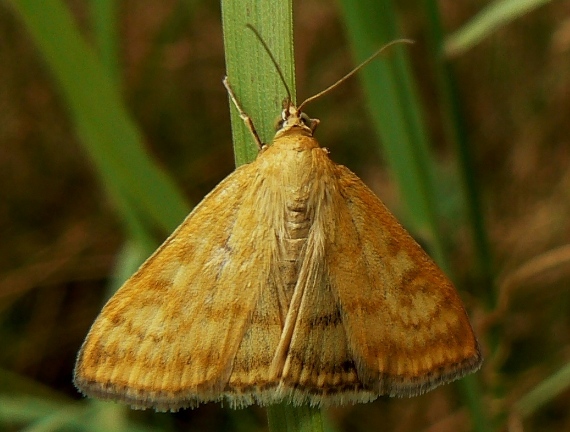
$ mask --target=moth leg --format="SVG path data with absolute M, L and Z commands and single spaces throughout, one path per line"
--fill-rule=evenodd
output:
M 227 76 L 223 78 L 223 83 L 233 103 L 237 109 L 241 118 L 244 122 L 251 133 L 257 145 L 260 150 L 262 149 L 263 145 L 256 130 L 252 120 L 245 112 L 237 100 L 236 96 L 231 87 L 229 83 L 228 77 Z

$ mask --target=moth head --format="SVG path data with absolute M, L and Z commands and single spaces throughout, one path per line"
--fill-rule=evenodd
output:
M 310 136 L 313 135 L 319 123 L 319 119 L 312 119 L 306 114 L 299 109 L 287 98 L 283 102 L 283 109 L 280 117 L 276 121 L 275 129 L 278 134 L 298 128 Z

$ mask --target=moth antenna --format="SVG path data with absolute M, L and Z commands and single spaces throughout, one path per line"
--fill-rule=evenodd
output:
M 302 107 L 325 94 L 334 89 L 345 81 L 351 77 L 372 61 L 385 50 L 392 46 L 396 44 L 403 43 L 413 44 L 415 41 L 408 39 L 398 39 L 388 43 L 383 46 L 373 54 L 367 59 L 361 63 L 350 72 L 340 79 L 322 91 L 310 97 L 305 100 L 298 106 L 298 110 L 302 112 Z
M 250 29 L 255 35 L 262 45 L 269 56 L 276 69 L 281 80 L 287 92 L 288 100 L 290 104 L 292 100 L 291 92 L 287 84 L 284 76 L 272 52 L 265 41 L 260 34 L 257 29 L 250 24 L 246 24 L 246 27 Z

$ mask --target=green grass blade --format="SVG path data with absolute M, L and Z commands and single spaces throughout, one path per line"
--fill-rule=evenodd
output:
M 307 405 L 295 407 L 283 403 L 267 407 L 269 428 L 270 432 L 320 432 L 324 431 L 323 418 L 319 409 L 311 407 Z
M 50 68 L 61 89 L 82 142 L 96 166 L 104 184 L 118 206 L 132 235 L 141 235 L 148 230 L 144 226 L 150 222 L 167 232 L 175 228 L 189 210 L 189 206 L 174 182 L 150 159 L 144 150 L 142 137 L 127 111 L 114 83 L 91 49 L 81 36 L 67 8 L 58 0 L 48 0 L 41 2 L 30 0 L 11 0 L 23 20 Z
M 551 0 L 497 0 L 486 7 L 482 11 L 466 24 L 447 38 L 445 45 L 445 50 L 447 54 L 451 56 L 460 54 L 466 51 L 494 32 L 500 27 L 505 25 L 528 12 L 549 2 Z
M 464 122 L 462 105 L 459 97 L 454 75 L 449 64 L 443 56 L 444 35 L 439 12 L 439 4 L 434 0 L 427 0 L 425 9 L 428 17 L 428 27 L 430 39 L 431 53 L 433 60 L 439 99 L 441 104 L 443 121 L 448 140 L 455 148 L 458 164 L 459 184 L 461 188 L 462 202 L 465 203 L 467 216 L 472 239 L 475 259 L 475 276 L 481 288 L 480 293 L 485 296 L 486 307 L 490 310 L 494 307 L 496 300 L 496 290 L 494 286 L 494 276 L 492 256 L 488 237 L 486 232 L 479 191 L 472 162 L 472 157 Z
M 425 7 L 428 18 L 428 26 L 431 50 L 433 60 L 439 99 L 441 103 L 443 120 L 448 141 L 455 147 L 457 156 L 459 181 L 461 187 L 462 201 L 465 205 L 473 243 L 475 262 L 475 276 L 481 288 L 478 294 L 485 297 L 485 303 L 490 311 L 496 302 L 496 294 L 489 241 L 486 232 L 480 201 L 479 190 L 476 183 L 471 154 L 462 114 L 462 108 L 459 98 L 453 73 L 450 66 L 443 57 L 443 32 L 439 12 L 439 6 L 435 0 L 426 0 Z M 476 377 L 470 376 L 458 383 L 471 415 L 475 431 L 486 431 L 491 429 L 483 404 L 482 390 Z
M 90 0 L 95 37 L 101 62 L 106 69 L 109 75 L 116 83 L 120 82 L 120 70 L 118 50 L 118 24 L 117 20 L 118 4 L 117 0 Z
M 496 429 L 491 426 L 491 421 L 488 416 L 484 402 L 483 390 L 477 375 L 470 375 L 457 382 L 457 386 L 460 390 L 463 401 L 470 414 L 472 425 L 472 430 L 476 432 L 491 432 Z
M 570 388 L 570 363 L 567 363 L 564 367 L 540 383 L 534 388 L 520 399 L 515 405 L 515 410 L 524 418 L 529 416 L 556 397 L 565 391 Z
M 75 402 L 63 403 L 42 397 L 6 395 L 0 394 L 0 424 L 14 426 L 25 426 L 17 430 L 34 432 L 62 430 L 80 430 L 92 432 L 100 432 L 112 430 L 119 431 L 123 430 L 131 432 L 150 432 L 156 429 L 141 425 L 129 420 L 119 412 L 126 410 L 124 406 L 106 402 L 97 402 L 88 405 Z M 117 413 L 122 417 L 117 419 Z
M 265 2 L 249 1 L 242 2 L 223 0 L 222 5 L 223 27 L 227 74 L 232 88 L 244 110 L 252 119 L 259 135 L 264 143 L 269 143 L 273 137 L 275 119 L 280 115 L 282 108 L 282 101 L 286 96 L 286 91 L 269 56 L 252 31 L 245 26 L 249 24 L 256 28 L 270 48 L 294 97 L 295 91 L 292 21 L 292 10 L 291 1 L 269 1 Z M 234 148 L 237 166 L 251 161 L 256 157 L 258 150 L 249 131 L 233 106 L 230 102 Z

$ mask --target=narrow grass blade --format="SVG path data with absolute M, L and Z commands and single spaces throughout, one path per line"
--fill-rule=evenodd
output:
M 482 290 L 478 294 L 484 296 L 486 305 L 488 310 L 494 309 L 496 301 L 496 288 L 494 284 L 494 276 L 492 254 L 486 230 L 481 204 L 480 194 L 472 164 L 472 157 L 467 133 L 465 129 L 462 104 L 460 100 L 455 78 L 450 65 L 443 55 L 444 34 L 439 12 L 439 4 L 434 0 L 425 1 L 431 51 L 436 79 L 439 101 L 442 108 L 441 113 L 448 142 L 455 148 L 457 158 L 459 182 L 462 201 L 465 205 L 467 220 L 471 235 L 474 253 L 474 276 Z
M 259 2 L 251 0 L 242 2 L 223 0 L 222 5 L 223 27 L 227 74 L 232 88 L 245 111 L 252 119 L 263 143 L 269 143 L 274 135 L 274 124 L 282 109 L 281 104 L 287 93 L 269 56 L 252 31 L 245 26 L 252 25 L 260 34 L 271 49 L 276 60 L 294 97 L 295 91 L 292 24 L 292 8 L 291 1 L 275 1 Z M 252 161 L 256 156 L 258 151 L 250 133 L 231 102 L 230 104 L 235 155 L 237 165 Z
M 323 420 L 320 410 L 306 405 L 295 407 L 285 404 L 271 405 L 267 408 L 269 425 L 270 432 L 320 432 L 324 431 Z
M 120 66 L 119 61 L 118 26 L 117 17 L 119 5 L 117 0 L 90 0 L 95 37 L 100 59 L 102 64 L 106 69 L 109 77 L 114 80 L 117 84 L 120 83 Z
M 477 15 L 461 28 L 448 37 L 445 44 L 445 51 L 447 55 L 452 56 L 458 55 L 466 51 L 494 32 L 500 27 L 505 25 L 528 12 L 549 2 L 551 0 L 497 0 L 485 8 Z
M 86 44 L 66 7 L 60 0 L 47 0 L 41 3 L 31 0 L 12 0 L 12 4 L 19 13 L 59 85 L 82 142 L 96 166 L 104 184 L 118 206 L 129 230 L 135 235 L 148 231 L 147 226 L 157 226 L 167 232 L 172 231 L 189 211 L 189 206 L 174 182 L 150 159 L 144 150 L 142 137 L 127 111 L 114 83 L 90 47 Z
M 515 410 L 524 418 L 525 418 L 531 415 L 547 403 L 563 392 L 570 388 L 570 363 L 568 363 L 558 371 L 540 383 L 534 388 L 520 399 L 515 405 Z
M 107 402 L 98 402 L 91 404 L 82 404 L 75 402 L 63 404 L 59 401 L 52 401 L 48 399 L 28 396 L 0 395 L 0 425 L 23 426 L 22 431 L 39 432 L 61 430 L 78 430 L 92 432 L 100 432 L 112 430 L 119 431 L 123 430 L 131 432 L 150 432 L 156 429 L 137 424 L 122 416 L 118 420 L 116 416 L 117 412 L 125 409 L 125 407 Z

